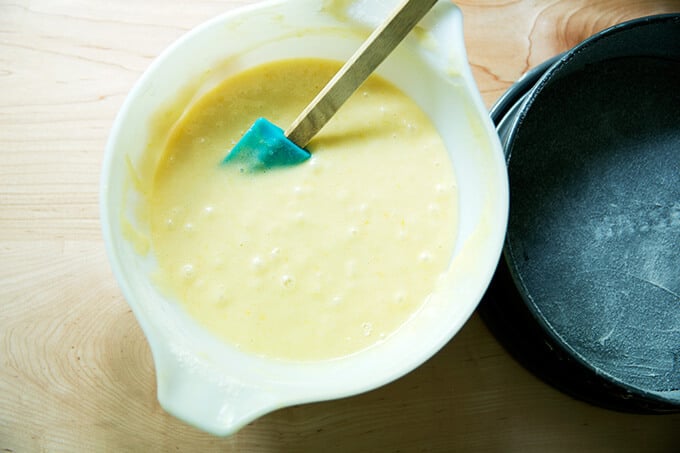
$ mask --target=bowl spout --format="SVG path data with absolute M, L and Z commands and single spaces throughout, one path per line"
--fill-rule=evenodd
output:
M 209 365 L 194 356 L 189 356 L 168 348 L 162 351 L 154 351 L 154 359 L 157 376 L 157 396 L 161 406 L 169 413 L 186 422 L 218 436 L 226 436 L 231 435 L 250 422 L 279 406 L 274 395 L 259 387 L 249 384 L 233 375 L 216 375 Z

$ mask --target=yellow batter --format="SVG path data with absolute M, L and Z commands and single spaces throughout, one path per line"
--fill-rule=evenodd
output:
M 149 201 L 153 250 L 160 266 L 156 281 L 163 291 L 180 301 L 196 320 L 218 336 L 244 350 L 269 357 L 294 360 L 330 359 L 354 353 L 385 338 L 399 328 L 424 302 L 449 264 L 456 235 L 456 189 L 452 165 L 440 137 L 422 111 L 406 96 L 385 80 L 374 75 L 362 86 L 308 146 L 313 156 L 303 164 L 259 174 L 240 174 L 237 167 L 220 164 L 224 156 L 257 117 L 263 116 L 284 129 L 340 67 L 340 63 L 313 59 L 280 61 L 254 68 L 229 79 L 198 101 L 173 130 L 155 175 Z

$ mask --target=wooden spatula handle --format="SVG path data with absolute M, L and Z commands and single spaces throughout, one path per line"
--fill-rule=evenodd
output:
M 286 137 L 301 147 L 306 146 L 311 139 L 327 122 L 350 96 L 405 37 L 411 30 L 433 6 L 437 0 L 404 0 L 392 13 L 368 38 L 305 109 L 285 132 Z

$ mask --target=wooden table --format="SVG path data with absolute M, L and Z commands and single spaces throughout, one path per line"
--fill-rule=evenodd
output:
M 680 452 L 680 416 L 642 416 L 611 412 L 576 401 L 537 380 L 507 354 L 475 315 L 452 342 L 424 365 L 390 385 L 356 397 L 284 409 L 261 418 L 230 438 L 214 438 L 167 415 L 156 401 L 154 371 L 147 342 L 113 279 L 104 250 L 98 218 L 98 181 L 106 139 L 116 113 L 134 82 L 164 48 L 193 26 L 223 12 L 251 2 L 232 0 L 177 1 L 173 0 L 0 0 L 0 452 L 81 451 L 221 451 L 268 452 L 291 451 L 447 451 L 558 452 L 563 451 Z M 605 0 L 515 1 L 469 0 L 459 2 L 465 14 L 466 42 L 475 77 L 489 107 L 524 71 L 609 25 L 643 15 L 680 10 L 680 1 Z

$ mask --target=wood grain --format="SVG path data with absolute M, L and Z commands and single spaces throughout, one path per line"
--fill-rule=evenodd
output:
M 153 365 L 146 341 L 112 277 L 105 255 L 98 220 L 98 178 L 108 131 L 125 96 L 141 73 L 166 46 L 196 24 L 251 1 L 105 0 L 0 0 L 0 373 L 0 452 L 83 451 L 230 451 L 249 452 L 310 451 L 522 451 L 677 452 L 680 416 L 641 416 L 610 412 L 578 402 L 543 384 L 517 365 L 494 340 L 476 316 L 451 343 L 423 366 L 390 385 L 356 397 L 284 409 L 261 418 L 231 438 L 217 439 L 186 425 L 163 412 L 156 401 Z M 474 74 L 488 106 L 527 69 L 609 25 L 637 16 L 680 10 L 679 1 L 580 0 L 512 1 L 460 1 L 465 17 L 466 43 Z

